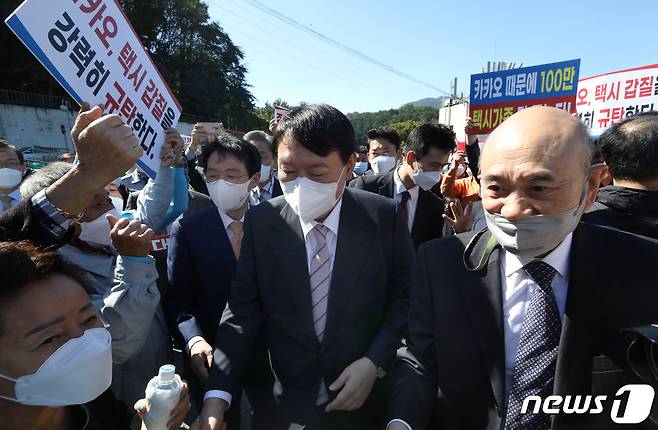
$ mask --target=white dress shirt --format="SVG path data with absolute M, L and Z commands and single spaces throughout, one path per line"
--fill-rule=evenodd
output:
M 263 201 L 268 201 L 272 199 L 273 184 L 274 182 L 271 177 L 267 184 L 262 187 L 259 186 L 254 188 L 250 193 L 250 203 L 253 207 L 257 205 Z
M 6 211 L 12 207 L 16 206 L 21 200 L 22 198 L 20 193 L 20 189 L 16 189 L 16 190 L 8 194 L 8 196 L 10 199 L 9 207 L 5 207 L 4 201 L 0 200 L 0 213 Z
M 402 201 L 402 194 L 406 191 L 408 191 L 410 195 L 407 205 L 407 211 L 408 219 L 407 219 L 409 231 L 411 231 L 413 226 L 418 200 L 419 192 L 419 187 L 415 186 L 408 190 L 402 181 L 399 176 L 399 168 L 395 169 L 393 177 L 394 179 L 394 200 L 399 203 Z
M 228 236 L 229 243 L 233 237 L 233 232 L 229 227 L 232 223 L 237 221 L 232 218 L 225 212 L 218 208 L 217 209 L 223 224 L 223 226 Z M 227 392 L 219 390 L 210 390 L 204 395 L 204 400 L 211 398 L 219 398 L 226 401 L 230 407 L 232 399 L 231 394 Z M 191 348 L 196 342 L 206 340 L 199 336 L 194 336 L 188 343 L 188 353 L 191 349 Z M 238 221 L 244 223 L 244 216 Z
M 538 285 L 522 267 L 534 259 L 523 261 L 517 256 L 501 249 L 500 254 L 500 264 L 501 272 L 504 276 L 504 281 L 501 286 L 502 292 L 504 328 L 506 379 L 506 396 L 509 396 L 518 346 L 526 310 Z M 561 244 L 545 257 L 539 260 L 548 264 L 557 271 L 552 283 L 552 289 L 561 319 L 565 311 L 568 287 L 569 259 L 573 236 L 571 232 Z M 407 423 L 399 419 L 394 419 L 389 424 L 396 422 L 405 425 L 408 430 L 413 430 Z
M 329 231 L 327 238 L 327 246 L 330 257 L 330 270 L 333 270 L 333 267 L 335 258 L 341 208 L 342 206 L 342 197 L 322 223 Z M 304 235 L 307 254 L 307 262 L 308 270 L 310 271 L 311 262 L 317 247 L 317 243 L 315 235 L 309 235 L 312 229 L 319 223 L 314 220 L 308 222 L 304 222 L 300 220 L 301 227 Z M 204 396 L 204 401 L 210 398 L 219 398 L 227 402 L 229 407 L 233 397 L 230 393 L 220 390 L 208 390 Z M 226 219 L 222 216 L 226 228 L 228 228 L 228 224 L 226 224 Z M 196 338 L 194 338 L 189 341 L 191 346 Z M 234 221 L 229 217 L 226 218 L 232 221 Z M 220 216 L 223 214 L 220 210 Z

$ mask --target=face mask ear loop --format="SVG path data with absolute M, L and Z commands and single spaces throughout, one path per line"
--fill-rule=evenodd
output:
M 18 403 L 18 400 L 14 398 L 8 397 L 1 395 L 0 394 L 0 399 L 2 399 L 13 402 Z M 17 382 L 17 380 L 0 374 L 0 378 L 13 382 L 14 382 L 15 385 Z

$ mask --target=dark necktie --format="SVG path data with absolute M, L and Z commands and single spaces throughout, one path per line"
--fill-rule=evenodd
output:
M 408 217 L 409 211 L 408 207 L 410 198 L 411 198 L 410 194 L 407 190 L 402 193 L 401 204 L 402 211 L 403 213 L 406 221 L 408 221 Z
M 534 414 L 530 410 L 525 414 L 521 414 L 521 409 L 524 399 L 529 396 L 539 396 L 543 399 L 553 394 L 553 389 L 557 355 L 561 330 L 561 321 L 558 308 L 554 298 L 551 285 L 557 271 L 548 264 L 541 261 L 534 261 L 523 267 L 538 285 L 533 294 L 525 314 L 515 361 L 514 370 L 506 419 L 505 429 L 542 430 L 548 430 L 551 424 L 550 416 L 542 413 Z

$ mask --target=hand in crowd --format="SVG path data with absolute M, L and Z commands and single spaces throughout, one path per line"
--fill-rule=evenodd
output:
M 152 241 L 155 233 L 144 224 L 136 220 L 129 220 L 124 218 L 118 219 L 111 215 L 107 215 L 107 219 L 110 225 L 111 231 L 110 235 L 113 244 L 119 255 L 129 257 L 145 257 L 150 254 L 152 247 Z
M 274 134 L 277 126 L 277 123 L 276 118 L 272 118 L 269 123 L 269 128 L 268 128 L 271 134 Z
M 464 129 L 465 132 L 467 136 L 467 144 L 470 145 L 474 144 L 477 140 L 477 135 L 473 134 L 471 134 L 474 127 L 474 125 L 471 118 L 470 117 L 466 119 L 466 123 Z
M 174 409 L 172 411 L 170 415 L 170 419 L 167 424 L 168 429 L 179 429 L 191 407 L 189 391 L 188 385 L 186 381 L 183 381 L 183 391 L 181 394 L 181 399 Z M 134 408 L 142 420 L 148 409 L 148 403 L 146 399 L 140 399 L 135 403 Z M 199 423 L 196 424 L 190 427 L 190 430 L 195 430 L 199 428 Z
M 224 400 L 217 398 L 211 398 L 206 400 L 205 400 L 202 412 L 199 419 L 200 421 L 200 430 L 225 430 L 227 426 L 224 422 L 224 415 L 228 405 Z
M 184 142 L 179 132 L 173 128 L 169 128 L 165 130 L 165 142 L 162 148 L 160 157 L 161 161 L 161 166 L 168 167 L 175 167 L 179 166 L 183 163 L 184 149 Z
M 465 151 L 457 150 L 453 155 L 452 162 L 451 160 L 450 170 L 453 172 L 457 170 L 458 166 L 466 163 L 466 158 L 467 156 Z
M 449 203 L 449 209 L 452 214 L 452 218 L 445 214 L 443 214 L 443 218 L 447 223 L 451 225 L 456 234 L 470 231 L 472 226 L 472 204 L 468 203 L 464 209 L 458 199 L 454 201 Z
M 356 361 L 346 368 L 336 380 L 328 388 L 332 391 L 336 391 L 340 390 L 335 400 L 328 404 L 324 411 L 352 411 L 358 409 L 365 403 L 376 380 L 377 376 L 377 370 L 375 365 L 369 358 L 365 357 Z
M 190 351 L 191 361 L 191 366 L 193 371 L 202 384 L 205 385 L 209 376 L 209 368 L 211 367 L 213 358 L 213 348 L 204 340 L 200 340 L 193 344 Z
M 79 162 L 78 169 L 82 172 L 89 172 L 89 180 L 93 180 L 101 187 L 114 180 L 134 165 L 141 156 L 143 152 L 138 139 L 134 135 L 132 130 L 129 126 L 125 125 L 119 116 L 115 114 L 103 116 L 101 107 L 96 106 L 89 110 L 89 103 L 84 103 L 77 118 L 71 133 L 72 138 L 76 148 Z

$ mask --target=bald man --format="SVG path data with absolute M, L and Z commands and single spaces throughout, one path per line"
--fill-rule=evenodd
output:
M 481 157 L 482 202 L 489 229 L 429 242 L 420 247 L 410 305 L 408 346 L 396 364 L 388 430 L 455 429 L 603 429 L 613 427 L 610 411 L 618 386 L 607 386 L 599 373 L 600 359 L 611 365 L 605 370 L 621 371 L 609 358 L 622 362 L 626 351 L 618 345 L 622 338 L 619 329 L 658 321 L 655 260 L 658 253 L 658 242 L 578 222 L 582 214 L 594 201 L 600 172 L 591 169 L 592 143 L 581 123 L 562 110 L 536 106 L 513 115 L 490 135 Z M 592 394 L 611 393 L 603 403 L 604 413 L 562 414 L 563 398 L 545 399 L 552 395 Z M 523 413 L 524 398 L 537 396 L 527 404 Z M 573 408 L 574 398 L 565 406 Z

